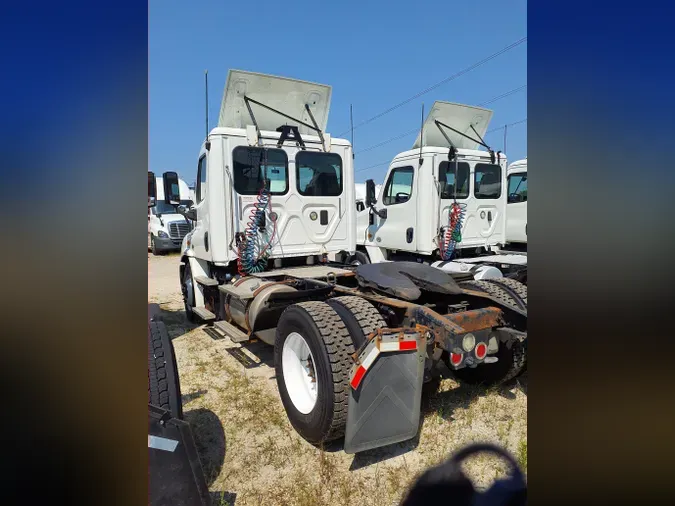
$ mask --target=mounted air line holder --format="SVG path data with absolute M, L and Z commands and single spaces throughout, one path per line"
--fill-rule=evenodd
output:
M 350 394 L 348 406 L 344 451 L 351 454 L 411 439 L 417 434 L 420 422 L 420 410 L 426 350 L 425 330 L 415 331 L 400 329 L 382 328 L 373 334 L 353 356 L 354 362 L 350 376 Z

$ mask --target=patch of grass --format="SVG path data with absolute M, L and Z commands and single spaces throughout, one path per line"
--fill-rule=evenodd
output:
M 523 439 L 519 442 L 517 452 L 516 459 L 518 463 L 521 467 L 524 473 L 528 472 L 527 471 L 527 439 Z

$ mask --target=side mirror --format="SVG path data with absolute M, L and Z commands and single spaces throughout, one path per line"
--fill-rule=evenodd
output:
M 156 197 L 156 179 L 154 173 L 148 170 L 148 207 L 152 207 L 155 205 Z
M 366 180 L 366 190 L 365 203 L 367 207 L 371 207 L 376 203 L 375 186 L 375 182 L 371 179 Z
M 183 205 L 179 205 L 177 208 L 178 213 L 189 219 L 189 220 L 196 221 L 197 218 L 196 213 L 196 209 L 189 209 L 187 206 Z
M 163 175 L 164 191 L 165 197 L 165 201 L 171 204 L 176 205 L 180 204 L 181 197 L 180 199 L 179 183 L 178 176 L 176 172 L 165 172 Z

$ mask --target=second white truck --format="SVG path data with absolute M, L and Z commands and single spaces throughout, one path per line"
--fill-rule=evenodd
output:
M 157 176 L 157 198 L 153 206 L 148 206 L 148 247 L 154 256 L 170 251 L 177 251 L 181 249 L 183 239 L 192 228 L 191 222 L 177 212 L 177 205 L 192 206 L 193 202 L 190 195 L 188 186 L 184 180 L 177 179 L 180 199 L 173 205 L 167 202 L 164 197 L 164 184 L 162 176 Z
M 373 263 L 398 260 L 421 261 L 452 272 L 471 271 L 476 279 L 500 277 L 505 270 L 511 275 L 526 268 L 526 255 L 475 258 L 488 252 L 497 253 L 509 246 L 509 240 L 526 242 L 526 235 L 519 230 L 526 224 L 526 164 L 513 164 L 509 173 L 505 155 L 488 148 L 483 139 L 492 115 L 490 110 L 459 104 L 437 101 L 432 108 L 412 149 L 398 154 L 391 162 L 382 190 L 377 192 L 373 180 L 366 181 L 365 210 L 357 214 L 357 251 L 349 263 Z M 464 258 L 473 260 L 469 264 L 461 262 Z M 512 220 L 507 219 L 513 205 Z M 481 145 L 487 150 L 478 150 Z

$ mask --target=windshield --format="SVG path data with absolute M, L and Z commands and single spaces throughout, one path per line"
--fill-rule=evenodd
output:
M 172 205 L 168 203 L 163 201 L 159 201 L 155 206 L 151 208 L 153 214 L 157 215 L 158 214 L 177 214 L 176 208 Z M 184 205 L 189 208 L 193 206 L 193 201 L 189 200 L 181 200 L 179 204 Z

